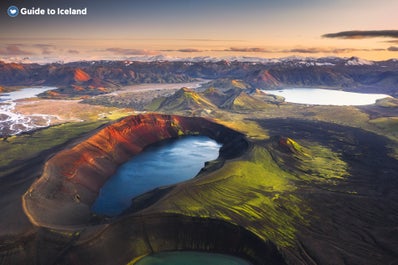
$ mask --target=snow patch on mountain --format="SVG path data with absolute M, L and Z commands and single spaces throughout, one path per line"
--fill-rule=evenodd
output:
M 346 65 L 354 66 L 361 65 L 373 65 L 374 63 L 374 62 L 367 60 L 356 57 L 351 57 L 346 63 Z

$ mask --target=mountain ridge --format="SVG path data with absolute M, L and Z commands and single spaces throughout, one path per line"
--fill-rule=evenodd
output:
M 67 97 L 76 94 L 73 86 L 83 87 L 76 95 L 88 95 L 108 93 L 123 86 L 140 83 L 176 83 L 193 81 L 199 78 L 214 80 L 219 79 L 226 79 L 241 80 L 253 88 L 267 89 L 296 86 L 336 88 L 351 91 L 358 91 L 380 93 L 385 93 L 398 97 L 398 60 L 391 60 L 376 62 L 365 61 L 355 57 L 343 59 L 333 57 L 329 58 L 289 58 L 259 62 L 228 61 L 224 60 L 216 61 L 200 61 L 196 62 L 184 61 L 159 61 L 145 62 L 107 61 L 75 62 L 62 64 L 54 63 L 44 65 L 34 64 L 0 63 L 0 86 L 58 86 L 57 92 Z M 80 74 L 76 80 L 75 75 L 77 70 Z

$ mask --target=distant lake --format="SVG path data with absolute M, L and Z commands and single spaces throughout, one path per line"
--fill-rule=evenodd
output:
M 10 92 L 6 93 L 0 93 L 0 101 L 11 101 L 35 97 L 41 93 L 45 92 L 46 91 L 56 89 L 56 87 L 38 87 L 34 88 L 24 88 L 20 90 Z
M 174 252 L 162 252 L 146 256 L 133 265 L 185 265 L 189 264 L 190 265 L 250 265 L 251 263 L 237 257 L 226 255 L 213 253 L 197 252 L 193 252 L 178 251 Z
M 357 93 L 333 90 L 310 88 L 296 88 L 294 89 L 270 90 L 262 90 L 266 93 L 284 97 L 286 102 L 302 104 L 321 105 L 334 105 L 339 106 L 350 105 L 354 106 L 374 104 L 377 99 L 385 98 L 391 96 L 383 94 Z
M 97 199 L 93 205 L 92 210 L 97 213 L 112 216 L 119 214 L 131 205 L 131 199 L 139 195 L 158 187 L 174 184 L 194 177 L 204 167 L 204 163 L 218 158 L 219 152 L 221 145 L 209 138 L 204 136 L 188 136 L 176 139 L 166 140 L 151 146 L 121 166 L 115 174 L 103 186 Z

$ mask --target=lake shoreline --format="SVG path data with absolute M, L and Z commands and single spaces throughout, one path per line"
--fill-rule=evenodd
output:
M 297 87 L 295 88 L 287 88 L 272 90 L 260 90 L 264 93 L 284 97 L 286 103 L 302 104 L 307 105 L 319 105 L 342 106 L 358 106 L 371 105 L 376 103 L 376 100 L 391 97 L 391 96 L 386 94 L 366 93 L 360 93 L 356 92 L 339 90 L 335 90 L 316 88 L 305 88 Z
M 198 136 L 185 136 L 161 141 L 153 144 L 147 147 L 141 152 L 123 164 L 119 166 L 116 172 L 102 187 L 96 200 L 90 209 L 99 215 L 115 216 L 130 208 L 132 200 L 136 197 L 155 189 L 179 183 L 195 177 L 205 165 L 206 162 L 217 159 L 221 145 L 209 137 L 196 135 Z

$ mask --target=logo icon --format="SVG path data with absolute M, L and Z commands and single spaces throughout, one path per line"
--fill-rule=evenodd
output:
M 7 13 L 10 17 L 14 17 L 18 16 L 19 12 L 19 11 L 18 7 L 14 6 L 10 6 L 7 11 Z

